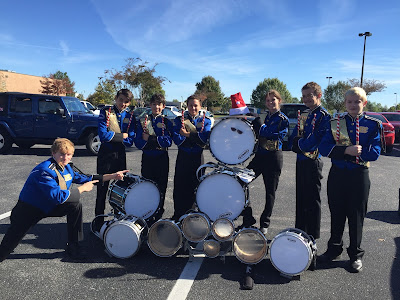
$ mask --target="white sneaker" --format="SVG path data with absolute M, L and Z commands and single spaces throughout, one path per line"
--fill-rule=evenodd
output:
M 268 228 L 262 227 L 261 226 L 260 230 L 264 236 L 266 236 L 268 232 Z

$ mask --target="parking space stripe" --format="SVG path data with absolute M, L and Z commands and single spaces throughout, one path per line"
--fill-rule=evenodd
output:
M 180 276 L 175 285 L 168 296 L 167 300 L 184 300 L 187 296 L 195 279 L 204 259 L 204 257 L 195 256 L 192 261 L 188 261 Z
M 4 219 L 10 216 L 11 215 L 11 211 L 4 213 L 0 215 L 0 220 Z

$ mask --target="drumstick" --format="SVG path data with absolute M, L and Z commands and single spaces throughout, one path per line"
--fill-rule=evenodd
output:
M 356 122 L 356 145 L 359 145 L 359 118 L 357 115 Z M 358 165 L 359 161 L 359 156 L 356 156 L 356 162 Z
M 300 135 L 300 118 L 301 114 L 299 109 L 298 111 L 297 126 L 298 131 L 298 135 Z
M 336 133 L 336 139 L 338 144 L 339 144 L 340 138 L 340 120 L 339 116 L 337 120 Z
M 316 113 L 314 113 L 314 116 L 312 122 L 312 132 L 314 132 L 316 120 Z
M 202 133 L 204 129 L 205 119 L 205 113 L 204 113 L 202 121 L 202 127 L 200 132 Z
M 144 123 L 144 129 L 143 127 L 143 123 L 142 126 L 143 130 L 146 134 L 147 132 L 147 122 L 148 116 L 146 113 Z
M 109 127 L 109 123 L 111 111 L 111 107 L 110 105 L 109 109 L 106 122 L 106 127 L 108 128 Z
M 128 134 L 129 130 L 133 116 L 133 112 L 132 110 L 131 114 L 127 128 L 127 132 Z
M 182 108 L 181 122 L 182 128 L 183 130 L 185 126 L 184 125 L 184 110 Z
M 164 125 L 165 127 L 164 121 L 164 117 L 162 117 L 162 136 L 164 136 Z

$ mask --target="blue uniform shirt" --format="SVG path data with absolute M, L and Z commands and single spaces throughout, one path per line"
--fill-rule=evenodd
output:
M 75 189 L 71 191 L 69 189 L 72 183 L 76 183 L 81 184 L 92 180 L 93 176 L 89 176 L 73 171 L 72 167 L 69 165 L 62 169 L 55 161 L 52 157 L 36 166 L 29 175 L 19 196 L 19 200 L 38 208 L 48 215 L 56 206 L 61 204 L 68 200 L 72 193 L 80 193 Z M 62 190 L 59 185 L 57 174 L 54 169 L 57 168 L 60 173 L 64 178 L 67 186 L 67 190 Z
M 303 112 L 309 112 L 306 121 L 305 121 L 303 137 L 299 139 L 295 139 L 298 133 L 297 124 L 294 129 L 289 139 L 289 148 L 297 148 L 304 152 L 312 152 L 317 150 L 330 120 L 330 116 L 328 112 L 322 106 L 318 106 L 312 110 L 308 109 Z M 297 160 L 301 160 L 310 159 L 302 153 L 297 153 Z M 313 129 L 313 124 L 314 114 L 316 114 L 314 130 Z M 322 156 L 319 153 L 318 157 Z M 295 142 L 298 145 L 294 145 Z
M 259 137 L 265 138 L 269 140 L 278 141 L 278 149 L 280 150 L 282 149 L 283 139 L 288 133 L 289 121 L 286 115 L 280 111 L 278 111 L 272 114 L 268 113 L 264 120 L 264 124 L 262 124 L 257 133 Z M 257 151 L 259 153 L 266 153 L 271 151 L 262 148 L 259 144 Z M 254 128 L 257 129 L 259 128 Z
M 173 140 L 180 150 L 184 151 L 188 153 L 201 153 L 209 138 L 211 129 L 211 120 L 206 117 L 204 119 L 204 127 L 202 131 L 203 123 L 203 116 L 198 115 L 193 118 L 189 113 L 185 113 L 185 119 L 189 120 L 193 124 L 197 131 L 197 133 L 192 132 L 188 138 L 180 134 L 180 130 L 182 127 L 182 122 L 181 117 L 177 117 L 174 121 L 173 128 Z
M 362 147 L 362 152 L 359 159 L 365 162 L 377 160 L 381 152 L 381 139 L 382 125 L 380 121 L 372 117 L 362 114 L 359 118 L 359 143 Z M 343 169 L 351 169 L 365 167 L 355 163 L 355 158 L 344 154 L 346 146 L 336 145 L 335 137 L 333 136 L 331 128 L 331 123 L 329 122 L 319 148 L 322 155 L 325 156 L 330 157 L 333 165 Z M 339 118 L 345 118 L 348 135 L 353 145 L 356 145 L 356 119 L 346 113 Z
M 172 145 L 172 136 L 173 126 L 171 121 L 164 116 L 160 115 L 154 117 L 152 114 L 148 116 L 147 122 L 150 122 L 156 136 L 150 136 L 147 142 L 142 137 L 143 132 L 143 128 L 140 120 L 137 120 L 136 125 L 136 135 L 134 141 L 135 144 L 138 149 L 142 150 L 144 154 L 155 156 L 161 155 L 165 151 Z M 165 127 L 164 132 L 163 136 L 162 124 L 164 117 L 164 125 Z
M 99 114 L 98 121 L 98 133 L 101 143 L 101 147 L 105 147 L 109 150 L 113 150 L 113 143 L 118 144 L 123 143 L 126 147 L 130 147 L 133 145 L 135 134 L 135 118 L 133 117 L 131 118 L 131 114 L 125 110 L 120 112 L 116 106 L 114 105 L 110 111 L 114 112 L 117 118 L 121 133 L 117 133 L 109 130 L 107 127 L 107 123 L 106 110 L 108 113 L 109 107 L 105 107 L 101 109 Z M 129 121 L 131 119 L 131 123 L 129 127 L 128 138 L 122 139 L 122 133 L 127 133 Z

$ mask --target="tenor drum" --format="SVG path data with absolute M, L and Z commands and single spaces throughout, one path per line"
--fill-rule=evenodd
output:
M 248 203 L 248 186 L 240 180 L 233 172 L 216 170 L 202 177 L 196 191 L 196 202 L 200 211 L 204 213 L 213 221 L 217 220 L 219 218 L 228 218 L 229 220 L 233 220 L 237 218 Z
M 207 216 L 202 213 L 195 212 L 187 215 L 183 218 L 181 225 L 182 231 L 184 236 L 188 241 L 193 242 L 200 242 L 207 238 L 209 234 L 211 229 L 211 225 L 209 220 Z
M 212 128 L 209 141 L 210 149 L 213 156 L 220 162 L 231 165 L 239 164 L 247 160 L 255 151 L 257 139 L 250 123 L 246 120 L 242 118 L 231 117 L 229 118 L 225 118 L 220 121 Z
M 237 233 L 233 240 L 233 251 L 238 260 L 246 264 L 256 264 L 263 260 L 267 253 L 267 240 L 260 230 L 253 228 L 244 228 Z
M 156 184 L 152 181 L 130 173 L 127 173 L 123 180 L 117 180 L 112 182 L 109 187 L 107 196 L 110 204 L 113 208 L 123 213 L 123 214 L 132 215 L 147 220 L 156 213 L 159 208 L 160 202 L 160 193 Z
M 148 245 L 151 251 L 156 255 L 162 257 L 168 257 L 174 255 L 182 246 L 183 242 L 183 238 L 181 230 L 178 225 L 174 222 L 170 220 L 166 220 L 162 219 L 153 224 L 150 228 L 148 236 Z
M 315 257 L 316 253 L 316 245 L 315 240 L 302 230 L 293 228 L 289 228 L 278 234 L 271 242 L 269 252 L 271 261 L 274 267 L 284 275 L 293 276 L 299 275 L 308 268 Z
M 113 256 L 119 258 L 128 258 L 133 256 L 137 253 L 140 248 L 142 241 L 144 235 L 147 230 L 146 222 L 142 219 L 137 218 L 133 216 L 128 215 L 120 219 L 115 219 L 104 224 L 102 229 L 100 233 L 105 245 L 107 251 Z

